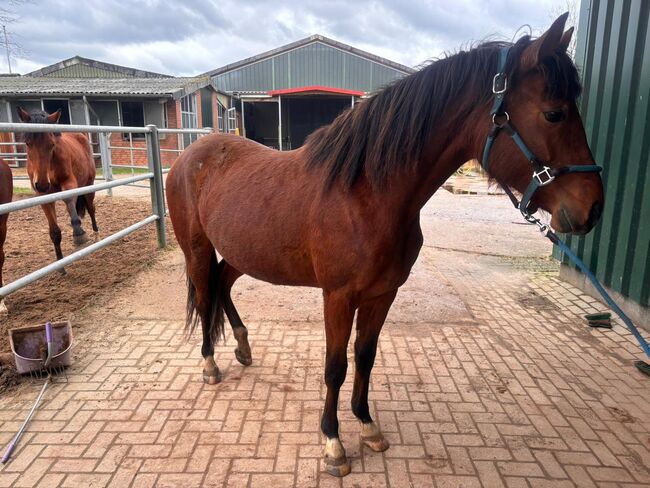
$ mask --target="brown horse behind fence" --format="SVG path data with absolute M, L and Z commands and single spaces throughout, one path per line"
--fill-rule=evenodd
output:
M 351 469 L 340 440 L 337 410 L 339 391 L 347 372 L 347 346 L 357 311 L 352 411 L 361 422 L 361 441 L 375 451 L 385 450 L 389 445 L 369 413 L 368 390 L 379 334 L 399 287 L 405 282 L 424 242 L 419 221 L 420 209 L 451 174 L 465 161 L 479 159 L 490 130 L 493 80 L 504 43 L 489 42 L 448 57 L 398 81 L 341 114 L 333 123 L 314 132 L 302 148 L 281 153 L 235 135 L 211 135 L 196 141 L 178 158 L 167 179 L 167 192 L 170 214 L 176 236 L 185 256 L 188 281 L 187 323 L 190 330 L 200 321 L 203 332 L 204 381 L 215 384 L 221 377 L 214 359 L 214 341 L 224 333 L 224 311 L 227 316 L 238 344 L 235 355 L 244 366 L 252 362 L 246 329 L 231 300 L 230 289 L 242 273 L 275 284 L 318 287 L 323 289 L 326 343 L 325 378 L 327 393 L 320 427 L 327 438 L 325 454 L 326 471 L 341 477 Z M 505 101 L 509 117 L 531 149 L 553 169 L 568 163 L 590 165 L 594 163 L 575 102 L 580 90 L 576 69 L 565 51 L 573 30 L 564 33 L 565 14 L 542 36 L 534 41 L 526 36 L 512 45 L 507 61 L 508 90 Z M 597 222 L 603 202 L 602 182 L 596 173 L 568 173 L 536 192 L 531 204 L 552 214 L 552 226 L 563 232 L 585 233 Z M 532 166 L 509 137 L 495 141 L 490 157 L 490 176 L 522 192 L 531 180 Z M 219 262 L 215 248 L 223 258 Z
M 23 139 L 27 147 L 27 170 L 32 187 L 38 195 L 42 195 L 92 185 L 97 174 L 88 138 L 84 134 L 76 133 L 62 133 L 54 132 L 48 133 L 24 133 Z M 89 240 L 80 222 L 87 210 L 90 216 L 93 230 L 99 232 L 95 217 L 94 192 L 64 200 L 71 220 L 74 244 L 80 246 Z M 61 231 L 57 222 L 55 203 L 41 205 L 48 221 L 50 237 L 54 245 L 57 260 L 63 256 L 61 249 Z M 28 113 L 18 106 L 17 111 L 21 121 L 27 123 L 56 124 L 61 114 L 60 110 L 51 114 L 41 111 L 35 111 Z
M 13 188 L 13 182 L 11 169 L 6 162 L 0 159 L 0 204 L 8 203 L 12 200 Z M 0 287 L 3 287 L 3 267 L 5 258 L 4 249 L 4 244 L 6 239 L 8 214 L 0 215 Z M 0 317 L 8 312 L 3 299 L 0 298 Z

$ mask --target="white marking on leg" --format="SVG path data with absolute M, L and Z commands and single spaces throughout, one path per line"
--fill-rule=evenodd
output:
M 325 450 L 325 456 L 333 460 L 338 459 L 345 457 L 345 450 L 339 438 L 335 437 L 336 438 L 327 438 Z
M 365 438 L 373 437 L 382 436 L 381 432 L 379 428 L 375 422 L 365 423 L 361 422 L 361 436 Z
M 8 315 L 8 310 L 5 303 L 4 299 L 1 299 L 0 302 L 0 316 L 4 316 Z

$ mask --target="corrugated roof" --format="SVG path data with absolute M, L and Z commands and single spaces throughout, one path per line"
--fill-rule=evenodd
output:
M 78 56 L 73 57 L 36 70 L 25 75 L 37 77 L 48 76 L 57 76 L 56 72 L 70 68 L 75 66 L 88 68 L 85 77 L 100 77 L 101 71 L 109 72 L 118 78 L 132 77 L 141 78 L 170 78 L 170 75 L 162 74 L 113 64 Z
M 0 77 L 0 96 L 69 96 L 73 95 L 84 96 L 114 96 L 118 95 L 127 96 L 165 96 L 177 99 L 206 86 L 211 85 L 210 78 L 205 76 L 186 78 L 89 78 L 70 78 L 36 77 L 22 76 L 24 77 Z
M 242 60 L 205 73 L 203 75 L 214 76 L 228 72 L 265 59 L 315 42 L 320 42 L 338 49 L 361 57 L 403 72 L 405 74 L 410 74 L 416 71 L 412 68 L 353 47 L 344 43 L 316 34 L 311 36 L 277 48 Z

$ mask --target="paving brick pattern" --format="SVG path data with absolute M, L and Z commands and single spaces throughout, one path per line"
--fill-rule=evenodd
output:
M 323 381 L 324 334 L 318 314 L 288 323 L 273 320 L 248 322 L 255 364 L 245 369 L 234 360 L 232 338 L 217 350 L 218 363 L 225 373 L 224 382 L 214 387 L 202 384 L 197 340 L 183 341 L 181 315 L 171 320 L 163 309 L 141 314 L 113 312 L 110 331 L 98 326 L 95 336 L 81 335 L 67 383 L 56 382 L 23 438 L 12 462 L 0 469 L 0 487 L 190 487 L 194 486 L 237 487 L 339 486 L 350 487 L 633 487 L 650 486 L 650 380 L 634 369 L 631 361 L 641 357 L 638 348 L 618 321 L 612 331 L 589 330 L 581 316 L 604 307 L 556 278 L 557 266 L 549 261 L 463 253 L 426 248 L 421 259 L 431 261 L 466 303 L 473 320 L 439 325 L 392 314 L 382 334 L 371 389 L 371 409 L 392 446 L 383 454 L 359 448 L 357 423 L 349 409 L 352 363 L 341 395 L 340 412 L 342 438 L 352 462 L 352 474 L 341 480 L 323 473 L 319 420 L 325 392 Z M 40 384 L 36 381 L 0 398 L 0 442 L 7 443 L 31 405 Z M 178 288 L 177 309 L 182 309 L 183 285 L 176 250 L 173 283 Z M 155 293 L 155 288 L 133 287 L 122 292 L 123 297 Z M 101 321 L 101 303 L 93 316 Z M 171 258 L 165 257 L 158 267 L 166 267 Z

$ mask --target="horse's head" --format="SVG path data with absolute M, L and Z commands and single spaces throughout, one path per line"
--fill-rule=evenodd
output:
M 49 173 L 55 148 L 61 133 L 24 133 L 23 140 L 27 147 L 27 169 L 33 188 L 40 193 L 44 193 L 48 191 L 50 187 Z M 29 113 L 17 106 L 17 112 L 21 121 L 25 123 L 56 124 L 61 116 L 61 109 L 51 114 L 43 111 L 34 111 Z
M 499 183 L 513 187 L 524 194 L 530 183 L 533 169 L 547 167 L 556 178 L 536 190 L 528 206 L 531 212 L 540 207 L 552 215 L 551 226 L 561 232 L 585 234 L 597 223 L 602 212 L 604 199 L 602 182 L 598 172 L 579 172 L 583 168 L 564 173 L 567 167 L 595 165 L 575 100 L 580 94 L 580 85 L 576 68 L 566 52 L 574 29 L 563 32 L 567 14 L 557 19 L 542 36 L 532 41 L 525 39 L 516 43 L 510 51 L 506 69 L 508 76 L 502 115 L 497 115 L 495 121 L 498 125 L 507 119 L 536 158 L 531 165 L 530 156 L 518 147 L 514 139 L 505 134 L 495 139 L 489 169 L 490 173 Z

